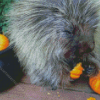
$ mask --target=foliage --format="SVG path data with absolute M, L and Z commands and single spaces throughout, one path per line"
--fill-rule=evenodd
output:
M 8 23 L 5 19 L 4 15 L 7 14 L 7 13 L 10 8 L 9 4 L 13 2 L 15 0 L 0 0 L 0 31 L 5 32 L 7 27 Z

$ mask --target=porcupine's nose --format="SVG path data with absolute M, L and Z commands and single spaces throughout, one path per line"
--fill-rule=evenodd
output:
M 94 45 L 94 41 L 90 42 L 86 42 L 82 41 L 84 42 L 79 43 L 79 54 L 82 55 L 90 53 L 94 48 L 95 44 Z

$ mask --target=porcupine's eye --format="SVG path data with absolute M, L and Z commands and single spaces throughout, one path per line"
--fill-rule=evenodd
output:
M 65 33 L 69 35 L 74 35 L 75 34 L 74 31 L 74 27 L 72 26 L 68 26 L 67 29 L 64 30 Z
M 64 32 L 68 37 L 72 37 L 74 34 L 74 32 L 68 30 L 64 30 Z
M 63 31 L 67 34 L 71 34 L 73 33 L 67 30 L 65 30 Z

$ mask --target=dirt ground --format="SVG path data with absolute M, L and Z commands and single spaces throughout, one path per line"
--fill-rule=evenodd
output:
M 29 77 L 24 77 L 22 81 L 21 82 L 11 89 L 0 94 L 0 100 L 88 100 L 88 98 L 92 97 L 96 98 L 93 100 L 100 100 L 100 95 L 97 94 L 93 92 L 88 84 L 88 80 L 83 78 L 80 79 L 75 82 L 70 86 L 66 87 L 66 89 L 58 89 L 54 91 L 48 89 L 48 90 L 38 86 L 30 84 L 30 80 Z

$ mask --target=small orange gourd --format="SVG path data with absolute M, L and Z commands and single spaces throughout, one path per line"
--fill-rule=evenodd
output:
M 9 41 L 7 37 L 2 34 L 0 34 L 0 51 L 4 50 L 5 49 L 9 46 Z
M 94 91 L 99 94 L 100 94 L 100 70 L 99 73 L 95 76 L 89 78 L 89 84 Z
M 84 68 L 83 70 L 82 63 L 78 63 L 74 68 L 74 70 L 73 68 L 71 72 L 70 70 L 70 77 L 73 79 L 78 79 L 83 72 Z

